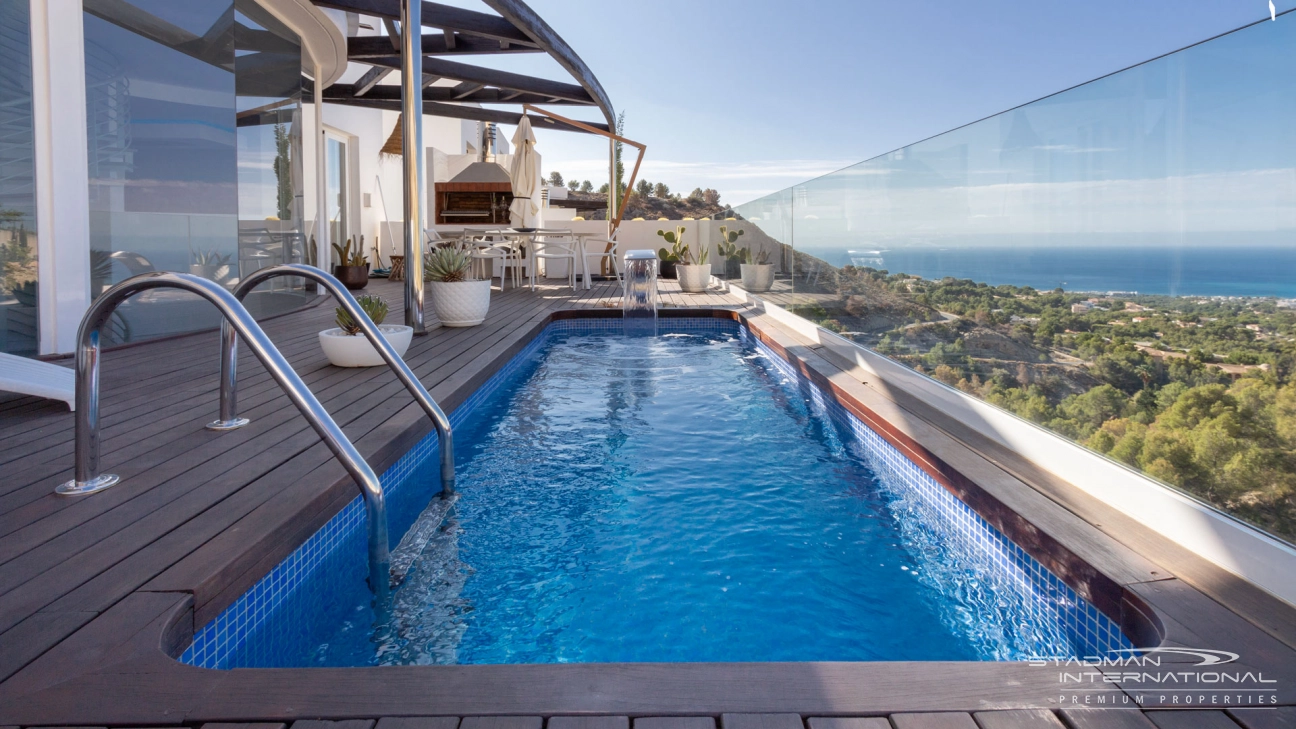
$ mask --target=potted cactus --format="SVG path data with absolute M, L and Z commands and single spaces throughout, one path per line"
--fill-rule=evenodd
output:
M 337 307 L 335 323 L 339 326 L 319 332 L 319 341 L 326 356 L 333 365 L 341 367 L 364 367 L 380 365 L 385 363 L 378 351 L 371 344 L 359 325 L 343 308 Z M 398 355 L 403 356 L 411 342 L 413 331 L 411 327 L 400 325 L 382 325 L 389 310 L 387 303 L 379 296 L 363 295 L 356 299 L 363 312 L 379 329 Z
M 470 279 L 471 261 L 470 254 L 453 244 L 435 249 L 424 257 L 424 279 L 430 283 L 430 293 L 434 311 L 442 325 L 450 327 L 466 327 L 481 324 L 487 316 L 490 303 L 490 279 L 474 280 Z
M 752 248 L 742 250 L 740 269 L 742 288 L 749 292 L 756 293 L 769 291 L 772 286 L 774 275 L 774 267 L 769 261 L 769 253 L 762 249 L 753 253 Z
M 358 290 L 367 287 L 369 272 L 369 263 L 363 251 L 364 245 L 363 235 L 353 251 L 353 240 L 349 237 L 344 246 L 333 242 L 332 247 L 340 262 L 333 269 L 333 275 L 350 290 Z
M 711 266 L 708 262 L 709 251 L 708 246 L 700 244 L 697 251 L 692 250 L 690 246 L 684 245 L 680 262 L 676 264 L 676 274 L 682 292 L 698 293 L 705 292 L 709 285 L 711 273 Z
M 672 244 L 670 249 L 663 247 L 658 250 L 659 266 L 659 274 L 662 279 L 676 279 L 676 268 L 683 258 L 687 247 L 683 242 L 683 236 L 686 231 L 685 226 L 678 226 L 675 231 L 658 230 L 657 234 L 664 238 L 665 242 Z
M 737 239 L 744 234 L 743 230 L 730 231 L 727 226 L 720 226 L 719 230 L 721 237 L 721 242 L 717 245 L 718 254 L 725 262 L 724 275 L 726 279 L 738 279 L 741 273 L 740 268 L 743 258 L 743 251 L 736 246 Z

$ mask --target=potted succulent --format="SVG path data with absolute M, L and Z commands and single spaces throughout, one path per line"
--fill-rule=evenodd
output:
M 717 245 L 718 253 L 725 261 L 724 275 L 726 279 L 738 279 L 741 274 L 740 266 L 744 256 L 744 251 L 739 249 L 736 245 L 738 238 L 744 234 L 743 230 L 730 231 L 727 226 L 720 226 L 721 242 Z
M 681 262 L 676 265 L 676 272 L 680 287 L 683 292 L 698 293 L 706 291 L 710 283 L 711 271 L 711 266 L 708 262 L 709 246 L 699 244 L 699 248 L 696 253 L 688 246 L 684 246 Z
M 742 254 L 742 262 L 740 266 L 742 287 L 749 292 L 756 293 L 769 291 L 772 286 L 774 275 L 774 267 L 769 261 L 769 253 L 763 249 L 753 253 L 751 249 L 743 249 Z
M 664 238 L 665 242 L 670 243 L 672 248 L 668 249 L 663 247 L 658 250 L 659 265 L 659 276 L 663 279 L 676 279 L 676 267 L 682 259 L 687 246 L 683 244 L 682 238 L 687 229 L 683 226 L 679 226 L 673 231 L 658 230 L 657 234 Z
M 437 317 L 443 326 L 454 327 L 474 326 L 483 322 L 487 315 L 490 303 L 490 279 L 470 280 L 471 258 L 469 253 L 452 244 L 444 247 L 438 247 L 424 257 L 424 280 L 430 282 L 432 304 Z
M 352 251 L 353 240 L 349 237 L 344 246 L 333 242 L 332 247 L 339 260 L 339 264 L 334 266 L 333 275 L 350 290 L 358 290 L 367 287 L 369 275 L 369 264 L 367 258 L 364 254 L 363 237 L 361 235 L 358 246 Z
M 342 308 L 337 307 L 335 320 L 338 327 L 319 332 L 319 340 L 324 353 L 333 365 L 341 367 L 364 367 L 381 365 L 386 362 L 365 336 L 359 324 Z M 356 300 L 363 312 L 379 329 L 398 355 L 403 356 L 411 342 L 413 331 L 410 326 L 381 324 L 390 310 L 387 304 L 381 297 L 370 295 L 361 295 Z
M 215 250 L 207 251 L 196 251 L 191 249 L 191 263 L 189 267 L 189 272 L 194 275 L 220 282 L 229 276 L 231 256 L 227 254 L 221 254 Z

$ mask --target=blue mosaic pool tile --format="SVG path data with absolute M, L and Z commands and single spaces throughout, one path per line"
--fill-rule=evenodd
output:
M 878 476 L 880 484 L 898 499 L 896 517 L 902 529 L 918 543 L 937 544 L 958 553 L 960 559 L 990 583 L 985 590 L 1000 599 L 1008 595 L 1017 597 L 1020 606 L 1035 615 L 1035 626 L 1047 626 L 1052 629 L 1027 641 L 1036 657 L 1114 657 L 1133 647 L 1115 623 L 1023 549 L 998 530 L 875 431 L 796 370 L 744 328 L 741 336 L 756 347 L 782 376 L 820 412 L 851 434 L 854 446 Z
M 1047 613 L 1035 622 L 1054 626 L 1049 635 L 1034 636 L 1035 655 L 1103 655 L 1131 645 L 1110 620 L 874 432 L 798 373 L 733 320 L 710 318 L 658 318 L 658 334 L 687 333 L 737 334 L 754 343 L 770 362 L 822 412 L 847 431 L 880 479 L 912 512 L 910 522 L 926 531 L 914 537 L 942 543 L 995 577 L 991 590 L 1021 596 L 1033 609 Z M 317 615 L 330 609 L 337 585 L 362 583 L 367 573 L 363 500 L 357 497 L 217 617 L 196 632 L 193 643 L 179 660 L 199 667 L 224 668 L 238 665 L 283 666 L 283 656 L 296 654 L 283 647 L 297 636 L 267 635 L 262 629 L 276 612 L 289 609 L 294 615 Z M 617 334 L 623 332 L 620 318 L 558 320 L 552 323 L 449 415 L 453 427 L 465 423 L 478 405 L 525 368 L 534 365 L 545 345 L 562 335 Z M 392 520 L 391 533 L 402 534 L 439 485 L 419 481 L 420 465 L 435 457 L 440 443 L 432 432 L 380 476 L 390 513 L 401 513 L 403 523 Z

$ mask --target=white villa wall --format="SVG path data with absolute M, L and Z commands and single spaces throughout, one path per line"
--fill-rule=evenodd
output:
M 374 265 L 373 249 L 376 244 L 383 265 L 388 265 L 390 254 L 403 250 L 400 226 L 403 217 L 402 157 L 383 157 L 378 153 L 394 129 L 399 117 L 397 112 L 325 103 L 323 113 L 325 129 L 348 138 L 348 167 L 354 171 L 350 176 L 348 236 L 365 236 L 366 251 Z M 466 127 L 459 120 L 425 115 L 423 126 L 424 145 L 432 158 L 431 150 L 463 149 L 467 140 L 462 136 Z M 316 217 L 315 170 L 316 161 L 313 154 L 304 154 L 304 168 L 307 229 L 313 234 Z M 315 133 L 313 113 L 305 113 L 304 139 L 312 139 Z M 424 172 L 429 191 L 436 180 L 438 164 L 431 163 Z M 369 205 L 364 206 L 366 193 Z

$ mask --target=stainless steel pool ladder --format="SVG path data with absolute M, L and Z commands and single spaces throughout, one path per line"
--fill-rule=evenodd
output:
M 111 487 L 121 479 L 114 474 L 99 474 L 99 381 L 101 329 L 118 306 L 137 293 L 156 288 L 174 288 L 196 294 L 214 305 L 230 328 L 246 341 L 259 359 L 355 481 L 364 496 L 368 527 L 369 585 L 379 600 L 385 600 L 390 588 L 390 562 L 385 501 L 378 478 L 364 459 L 237 298 L 218 283 L 194 275 L 166 272 L 149 272 L 129 278 L 105 291 L 91 306 L 82 320 L 78 331 L 76 356 L 75 469 L 74 479 L 57 487 L 56 493 L 69 496 L 90 494 Z
M 287 264 L 262 269 L 247 276 L 235 289 L 234 295 L 240 302 L 260 284 L 272 278 L 287 276 L 303 277 L 316 281 L 331 293 L 340 305 L 361 328 L 364 334 L 432 421 L 438 435 L 440 454 L 440 471 L 443 497 L 452 495 L 455 487 L 454 452 L 452 429 L 448 418 L 401 357 L 395 352 L 377 327 L 361 309 L 356 300 L 340 281 L 317 267 L 301 264 Z M 250 422 L 237 414 L 237 336 L 229 321 L 224 321 L 222 327 L 220 418 L 206 426 L 214 430 L 233 430 Z

